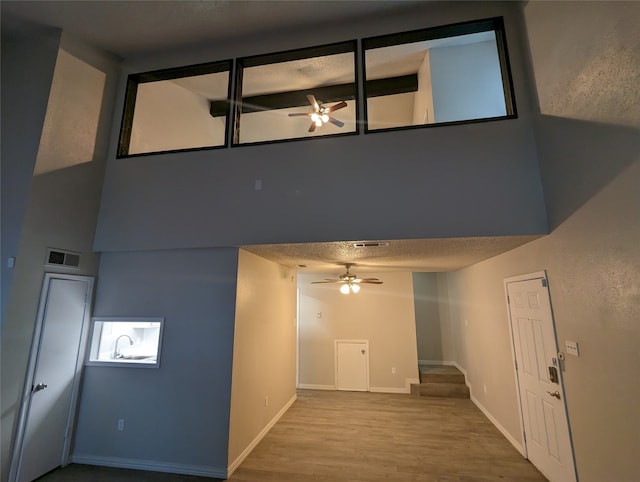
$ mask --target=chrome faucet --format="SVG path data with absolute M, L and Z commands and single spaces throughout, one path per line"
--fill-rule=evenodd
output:
M 128 335 L 124 334 L 125 335 L 120 335 L 115 341 L 113 357 L 115 359 L 119 358 L 123 358 L 123 355 L 119 352 L 118 347 L 118 343 L 121 338 L 125 337 L 129 339 L 129 344 L 132 345 L 135 343 L 133 341 Z

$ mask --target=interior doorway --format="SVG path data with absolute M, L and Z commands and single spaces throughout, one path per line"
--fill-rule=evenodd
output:
M 68 463 L 80 377 L 86 343 L 94 281 L 93 277 L 45 273 L 29 360 L 28 370 L 24 388 L 10 470 L 10 481 L 29 482 L 54 469 Z
M 335 385 L 337 390 L 354 391 L 369 391 L 369 345 L 368 340 L 336 340 L 335 343 L 336 362 L 335 360 L 336 372 L 336 376 Z
M 562 370 L 550 300 L 547 277 L 545 271 L 505 279 L 505 283 L 515 361 L 517 383 L 523 429 L 523 445 L 526 457 L 552 482 L 573 482 L 577 481 L 562 375 Z

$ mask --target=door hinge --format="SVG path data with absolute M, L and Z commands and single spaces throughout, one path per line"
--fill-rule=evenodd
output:
M 507 301 L 509 305 L 510 303 L 510 297 L 511 296 L 507 295 Z
M 523 431 L 523 438 L 526 445 L 527 436 L 526 438 L 526 433 L 527 432 Z
M 513 363 L 515 363 L 515 370 L 517 371 L 518 369 L 518 365 L 517 360 Z
M 548 285 L 547 281 L 544 277 L 541 281 L 542 281 L 542 287 L 547 287 Z

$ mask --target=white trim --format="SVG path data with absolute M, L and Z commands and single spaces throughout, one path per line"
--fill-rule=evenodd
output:
M 522 456 L 526 458 L 524 448 L 493 416 L 479 401 L 478 399 L 471 395 L 471 400 L 480 410 L 493 424 L 502 434 L 518 451 Z
M 286 412 L 297 399 L 297 395 L 295 393 L 291 398 L 274 417 L 261 431 L 245 449 L 228 467 L 226 472 L 226 476 L 221 478 L 228 479 L 244 460 L 278 421 Z
M 21 398 L 15 435 L 9 469 L 9 480 L 15 480 L 19 477 L 24 453 L 24 438 L 26 431 L 31 402 L 32 387 L 38 362 L 49 291 L 52 280 L 59 279 L 82 282 L 86 283 L 84 312 L 77 351 L 77 356 L 71 394 L 65 440 L 61 460 L 61 466 L 67 465 L 69 461 L 71 438 L 68 434 L 72 433 L 75 425 L 75 418 L 77 410 L 81 374 L 83 367 L 88 336 L 88 326 L 90 322 L 95 278 L 91 276 L 62 274 L 64 273 L 44 273 L 37 314 L 28 361 L 28 366 Z
M 307 384 L 302 383 L 298 384 L 297 388 L 301 389 L 318 390 L 328 390 L 335 391 L 336 389 L 335 385 L 329 385 L 311 384 Z
M 228 474 L 224 468 L 171 463 L 136 459 L 130 459 L 77 454 L 72 457 L 72 463 L 111 467 L 170 473 L 201 476 L 226 479 Z
M 411 386 L 414 384 L 420 384 L 420 380 L 418 377 L 417 379 L 411 378 L 405 378 L 405 387 L 406 393 L 411 393 Z
M 422 365 L 429 366 L 433 365 L 438 366 L 440 365 L 445 366 L 457 366 L 457 363 L 454 361 L 431 360 L 418 360 L 418 366 Z
M 369 391 L 373 393 L 390 393 L 405 394 L 410 393 L 405 389 L 407 388 L 387 387 L 370 387 Z

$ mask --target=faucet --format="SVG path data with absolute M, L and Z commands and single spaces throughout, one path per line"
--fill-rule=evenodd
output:
M 129 344 L 132 345 L 135 343 L 133 341 L 128 335 L 124 334 L 125 335 L 120 335 L 115 341 L 113 357 L 111 357 L 115 359 L 119 358 L 123 358 L 123 355 L 119 352 L 118 347 L 118 343 L 121 338 L 125 337 L 129 339 Z

